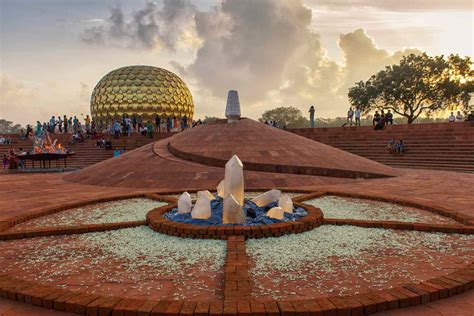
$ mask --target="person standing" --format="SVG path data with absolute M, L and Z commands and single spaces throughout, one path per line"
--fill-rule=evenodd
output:
M 465 119 L 464 118 L 460 111 L 457 111 L 456 120 L 456 122 L 461 122 Z
M 79 129 L 79 121 L 76 116 L 74 116 L 73 123 L 73 129 L 75 133 L 77 133 Z
M 121 129 L 120 125 L 117 120 L 113 123 L 113 125 L 114 139 L 119 139 L 120 135 Z
M 347 113 L 347 121 L 345 121 L 351 125 L 349 126 L 352 126 L 354 113 L 352 109 L 352 107 L 350 107 Z
M 161 132 L 161 117 L 157 114 L 155 114 L 155 120 L 156 130 L 157 132 Z
M 148 121 L 148 123 L 146 127 L 148 137 L 151 138 L 153 138 L 153 126 L 151 122 L 152 121 Z
M 67 134 L 68 130 L 68 120 L 66 114 L 65 116 L 64 114 L 63 119 L 64 133 Z
M 86 129 L 86 133 L 89 134 L 91 133 L 91 120 L 89 116 L 90 115 L 86 115 L 85 122 Z
M 456 119 L 453 112 L 451 112 L 450 117 L 449 115 L 448 121 L 451 123 L 455 122 Z
M 58 124 L 58 132 L 61 133 L 62 133 L 63 122 L 60 115 L 58 115 L 57 126 Z
M 315 114 L 315 110 L 314 106 L 310 106 L 309 112 L 310 114 L 310 120 L 311 128 L 314 128 L 315 126 L 314 116 Z
M 137 130 L 137 117 L 135 113 L 133 114 L 132 115 L 132 124 L 134 132 L 138 131 Z
M 359 126 L 361 125 L 360 120 L 361 116 L 361 112 L 359 108 L 360 107 L 356 107 L 355 114 L 355 126 Z
M 391 111 L 392 110 L 388 110 L 388 111 L 386 115 L 386 120 L 387 124 L 393 125 L 393 115 Z
M 144 126 L 143 124 L 143 120 L 141 115 L 139 115 L 138 118 L 137 122 L 138 126 L 138 130 L 140 131 Z
M 54 115 L 50 118 L 49 125 L 49 131 L 50 133 L 54 133 L 55 132 L 56 120 Z

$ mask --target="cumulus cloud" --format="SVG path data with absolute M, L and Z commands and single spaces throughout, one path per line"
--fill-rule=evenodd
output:
M 165 0 L 162 7 L 150 2 L 127 18 L 120 8 L 113 8 L 109 18 L 101 25 L 86 29 L 83 38 L 86 42 L 100 43 L 108 45 L 120 42 L 132 47 L 142 47 L 150 49 L 161 46 L 177 50 L 183 42 L 192 43 L 196 49 L 191 62 L 184 66 L 173 59 L 169 63 L 192 88 L 198 114 L 216 115 L 222 111 L 228 89 L 239 89 L 244 116 L 258 117 L 262 111 L 276 106 L 289 105 L 298 107 L 305 111 L 310 104 L 316 104 L 317 108 L 328 115 L 337 115 L 348 105 L 347 89 L 359 80 L 366 80 L 373 74 L 388 65 L 398 62 L 403 55 L 419 51 L 410 49 L 391 52 L 378 47 L 372 38 L 362 29 L 340 35 L 338 46 L 343 54 L 343 62 L 337 62 L 327 56 L 319 35 L 314 31 L 312 11 L 302 0 L 242 0 L 236 1 L 224 0 L 209 11 L 200 11 L 186 0 Z
M 185 42 L 189 36 L 189 29 L 193 29 L 195 7 L 188 0 L 164 0 L 162 7 L 154 2 L 146 2 L 144 7 L 137 11 L 133 12 L 130 16 L 126 16 L 121 7 L 117 6 L 110 8 L 110 13 L 107 19 L 102 21 L 98 19 L 99 24 L 85 29 L 81 35 L 81 39 L 85 42 L 91 44 L 97 44 L 111 46 L 123 46 L 127 47 L 151 49 L 160 45 L 173 50 L 177 48 L 181 42 Z
M 349 5 L 355 7 L 373 7 L 395 11 L 414 11 L 437 10 L 453 10 L 468 9 L 472 10 L 472 0 L 452 0 L 448 1 L 444 0 L 423 0 L 411 1 L 389 0 L 378 1 L 370 0 L 350 0 Z M 348 0 L 305 0 L 305 4 L 317 6 L 324 5 L 344 9 L 342 8 L 347 8 L 348 4 Z

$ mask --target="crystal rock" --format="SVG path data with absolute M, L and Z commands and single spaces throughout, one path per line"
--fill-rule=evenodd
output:
M 239 158 L 235 155 L 225 164 L 225 180 L 224 191 L 226 195 L 232 194 L 236 200 L 240 206 L 243 206 L 244 200 L 244 182 L 243 165 Z
M 211 201 L 207 195 L 205 194 L 201 194 L 198 198 L 191 212 L 191 217 L 194 219 L 208 219 L 211 215 Z
M 284 212 L 282 208 L 280 207 L 273 207 L 267 212 L 267 216 L 271 218 L 276 218 L 274 219 L 282 220 L 284 215 Z
M 224 198 L 225 190 L 225 180 L 224 180 L 220 181 L 220 182 L 217 187 L 217 195 L 220 197 Z
M 279 190 L 273 189 L 271 190 L 259 195 L 251 200 L 253 202 L 258 206 L 260 207 L 265 206 L 273 202 L 278 201 L 281 195 L 281 191 Z
M 241 205 L 240 205 L 232 194 L 229 194 L 225 196 L 223 203 L 223 216 L 222 218 L 223 224 L 246 224 L 246 216 L 243 210 Z
M 282 194 L 278 201 L 278 206 L 282 208 L 284 212 L 291 213 L 293 213 L 293 203 L 290 196 L 286 194 Z
M 211 201 L 215 198 L 213 194 L 209 191 L 207 190 L 203 190 L 205 191 L 198 191 L 197 195 L 199 200 L 199 197 L 204 196 L 206 197 Z
M 228 93 L 225 115 L 227 119 L 227 122 L 230 123 L 237 122 L 241 116 L 240 105 L 239 101 L 238 92 L 235 90 L 229 90 Z
M 178 202 L 178 213 L 187 213 L 191 212 L 192 204 L 192 200 L 190 194 L 187 192 L 185 192 L 179 197 Z

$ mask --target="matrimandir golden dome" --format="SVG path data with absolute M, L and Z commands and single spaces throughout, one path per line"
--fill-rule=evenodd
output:
M 145 66 L 138 65 L 119 68 L 108 73 L 99 81 L 93 90 L 90 103 L 92 118 L 97 121 L 110 122 L 116 117 L 120 117 L 124 114 L 131 116 L 132 114 L 141 115 L 144 121 L 153 119 L 155 114 L 163 117 L 192 118 L 194 113 L 194 108 L 192 96 L 188 88 L 181 78 L 175 74 L 167 70 L 151 66 Z

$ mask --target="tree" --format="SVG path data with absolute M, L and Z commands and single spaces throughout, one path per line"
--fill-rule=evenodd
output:
M 472 63 L 469 57 L 462 58 L 458 55 L 450 55 L 447 59 L 443 55 L 431 57 L 424 53 L 420 55 L 411 54 L 403 57 L 399 64 L 390 66 L 374 75 L 367 82 L 359 81 L 354 87 L 350 88 L 348 94 L 351 104 L 358 107 L 365 114 L 373 110 L 391 110 L 395 113 L 406 118 L 409 125 L 422 114 L 429 115 L 439 111 L 458 107 L 467 112 L 469 93 L 473 91 L 473 76 Z
M 210 116 L 211 117 L 206 116 L 205 117 L 202 121 L 204 124 L 213 123 L 219 120 L 219 118 L 218 117 L 214 117 Z
M 17 124 L 13 125 L 13 122 L 5 120 L 6 119 L 0 119 L 0 134 L 18 134 L 22 128 L 20 124 Z
M 259 119 L 260 122 L 264 122 L 270 120 L 276 121 L 278 125 L 282 127 L 284 126 L 288 128 L 300 128 L 309 126 L 309 120 L 303 117 L 301 110 L 291 106 L 289 107 L 280 107 L 270 110 L 265 111 Z

